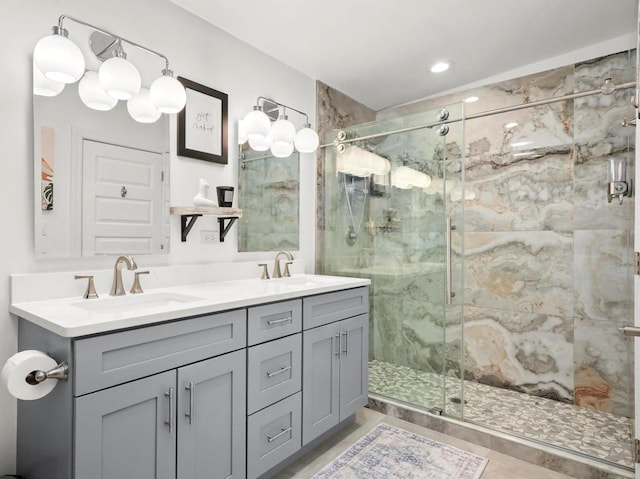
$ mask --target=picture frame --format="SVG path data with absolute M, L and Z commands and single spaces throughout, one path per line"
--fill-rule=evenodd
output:
M 177 155 L 222 164 L 228 164 L 228 95 L 224 93 L 182 77 L 176 78 L 185 87 L 187 98 L 185 107 L 178 113 L 177 134 Z

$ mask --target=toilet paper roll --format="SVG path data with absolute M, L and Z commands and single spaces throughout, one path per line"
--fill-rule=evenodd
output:
M 0 379 L 2 383 L 14 397 L 24 400 L 31 400 L 40 399 L 52 391 L 59 380 L 53 379 L 47 379 L 39 384 L 33 385 L 29 384 L 26 380 L 27 376 L 34 371 L 38 370 L 47 371 L 56 367 L 58 363 L 53 359 L 42 352 L 37 350 L 24 350 L 14 355 L 7 360 L 0 374 Z

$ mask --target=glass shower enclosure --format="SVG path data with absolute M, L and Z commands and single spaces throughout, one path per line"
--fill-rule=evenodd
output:
M 344 140 L 341 145 L 324 149 L 324 216 L 318 238 L 319 256 L 324 259 L 319 266 L 323 274 L 371 278 L 370 303 L 370 395 L 418 406 L 435 413 L 461 417 L 464 401 L 460 378 L 462 374 L 462 275 L 461 236 L 456 229 L 462 227 L 464 180 L 462 104 L 452 104 L 439 109 L 401 118 L 362 124 L 333 134 Z

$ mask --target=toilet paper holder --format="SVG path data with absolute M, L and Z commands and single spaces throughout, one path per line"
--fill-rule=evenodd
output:
M 47 379 L 68 380 L 68 364 L 65 362 L 63 362 L 48 371 L 37 370 L 33 371 L 25 377 L 25 381 L 29 384 L 34 386 L 41 383 Z

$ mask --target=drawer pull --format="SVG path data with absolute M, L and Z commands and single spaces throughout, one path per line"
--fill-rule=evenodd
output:
M 282 366 L 279 370 L 273 371 L 267 371 L 267 373 L 266 373 L 268 378 L 271 378 L 278 375 L 283 373 L 292 369 L 292 367 L 290 366 Z
M 175 408 L 174 400 L 175 402 L 174 393 L 174 388 L 170 387 L 168 392 L 164 393 L 165 397 L 169 397 L 169 420 L 165 420 L 165 424 L 169 426 L 169 434 L 173 434 L 174 424 L 174 420 L 173 422 L 174 414 L 173 412 Z
M 193 424 L 194 419 L 195 399 L 195 385 L 193 382 L 189 382 L 189 385 L 184 388 L 189 391 L 189 411 L 185 413 L 185 416 L 189 418 L 189 424 Z
M 282 436 L 292 431 L 292 426 L 285 428 L 281 428 L 281 432 L 273 436 L 267 436 L 267 440 L 269 444 L 270 443 L 276 440 Z
M 341 334 L 339 333 L 337 333 L 334 338 L 336 343 L 336 349 L 334 353 L 335 355 L 340 356 L 341 354 Z
M 291 322 L 293 319 L 292 315 L 288 317 L 279 319 L 269 320 L 267 322 L 268 325 L 271 326 L 288 322 Z
M 344 352 L 345 356 L 348 356 L 349 350 L 348 352 L 349 338 L 349 330 L 347 330 L 340 333 L 344 336 L 345 340 L 344 349 L 341 351 Z

